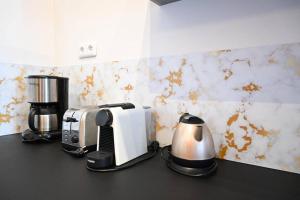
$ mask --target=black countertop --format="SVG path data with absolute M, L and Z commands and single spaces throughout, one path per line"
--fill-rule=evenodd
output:
M 158 155 L 154 158 L 131 168 L 116 172 L 102 173 L 89 172 L 85 167 L 85 159 L 72 157 L 61 150 L 61 146 L 59 142 L 48 144 L 23 144 L 19 135 L 15 134 L 13 135 L 0 137 L 0 199 L 7 200 L 29 199 L 33 200 L 38 199 L 48 200 L 68 199 L 72 200 L 103 199 L 137 199 L 141 200 L 166 199 L 174 200 L 199 199 L 203 199 L 207 200 L 214 199 L 273 199 L 291 199 L 295 200 L 300 199 L 300 175 L 223 160 L 218 160 L 218 170 L 213 176 L 205 178 L 186 177 L 170 170 L 166 167 L 165 163 Z

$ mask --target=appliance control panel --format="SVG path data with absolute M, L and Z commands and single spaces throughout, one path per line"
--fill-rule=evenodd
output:
M 62 143 L 67 144 L 74 146 L 79 146 L 79 131 L 80 125 L 79 127 L 80 121 L 81 113 L 77 111 L 79 111 L 79 109 L 70 109 L 66 111 L 63 117 L 62 138 Z

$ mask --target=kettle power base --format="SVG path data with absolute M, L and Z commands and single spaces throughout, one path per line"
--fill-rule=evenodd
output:
M 191 168 L 182 166 L 177 164 L 170 159 L 170 160 L 167 161 L 167 166 L 174 171 L 181 174 L 189 176 L 208 176 L 212 174 L 212 173 L 216 171 L 217 167 L 217 163 L 215 160 L 213 163 L 210 167 L 204 168 Z
M 166 161 L 167 167 L 176 172 L 187 176 L 202 177 L 208 176 L 213 174 L 217 169 L 217 162 L 214 160 L 213 160 L 211 165 L 207 167 L 197 168 L 188 167 L 180 165 L 173 161 L 172 157 L 170 154 L 170 146 L 167 146 L 162 149 L 161 154 L 162 158 Z
M 52 142 L 57 140 L 61 138 L 61 131 L 57 131 L 45 132 L 42 134 L 39 132 L 33 131 L 29 129 L 27 129 L 21 133 L 22 138 L 22 142 L 26 143 L 30 143 L 47 142 Z

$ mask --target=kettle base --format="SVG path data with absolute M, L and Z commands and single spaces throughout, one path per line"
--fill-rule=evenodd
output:
M 21 133 L 22 137 L 22 142 L 27 143 L 44 142 L 50 142 L 55 141 L 61 138 L 61 131 L 54 131 L 46 132 L 40 133 L 42 132 L 33 131 L 29 129 L 27 129 Z
M 214 172 L 216 171 L 217 167 L 217 162 L 215 161 L 212 162 L 214 163 L 210 166 L 205 168 L 193 168 L 187 167 L 180 165 L 179 165 L 171 160 L 168 160 L 167 162 L 167 166 L 174 171 L 181 174 L 189 176 L 206 176 L 210 175 Z
M 208 176 L 212 174 L 216 171 L 218 165 L 215 159 L 210 159 L 205 165 L 201 165 L 204 167 L 197 167 L 185 166 L 184 163 L 178 164 L 178 160 L 176 160 L 176 158 L 174 162 L 174 157 L 170 154 L 170 146 L 166 146 L 166 147 L 162 149 L 162 156 L 164 160 L 165 160 L 168 167 L 172 170 L 178 173 L 189 176 L 197 176 L 199 177 L 204 176 Z

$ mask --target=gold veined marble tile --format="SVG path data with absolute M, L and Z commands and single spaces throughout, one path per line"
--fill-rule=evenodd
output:
M 235 120 L 236 122 L 239 116 L 239 113 L 235 113 L 237 114 L 234 114 L 231 116 L 230 117 L 227 121 L 227 125 L 230 126 L 232 125 L 233 122 L 234 124 Z
M 26 98 L 23 94 L 23 96 L 19 98 L 15 97 L 12 97 L 10 102 L 6 105 L 5 104 L 6 112 L 9 113 L 13 110 L 13 106 L 16 105 L 25 103 Z
M 1 115 L 0 134 L 19 132 L 27 128 L 27 117 L 29 106 L 26 102 L 25 86 L 23 77 L 31 74 L 60 75 L 68 76 L 70 80 L 70 107 L 75 107 L 115 102 L 133 102 L 137 105 L 144 105 L 151 106 L 155 112 L 155 124 L 153 128 L 161 145 L 167 145 L 171 143 L 173 134 L 176 129 L 180 115 L 186 112 L 196 115 L 204 119 L 212 132 L 215 142 L 215 147 L 219 158 L 231 160 L 300 173 L 300 167 L 298 159 L 300 155 L 300 121 L 300 77 L 298 72 L 300 57 L 300 43 L 298 43 L 239 49 L 234 49 L 175 56 L 166 56 L 133 60 L 113 61 L 90 66 L 42 67 L 36 66 L 24 66 L 0 64 L 0 111 Z
M 257 126 L 251 123 L 249 123 L 249 125 L 255 132 L 255 133 L 264 137 L 265 137 L 271 134 L 270 133 L 270 132 L 264 129 L 264 127 L 258 128 L 257 127 Z
M 91 72 L 86 75 L 85 74 L 84 72 L 83 74 L 85 77 L 83 81 L 81 81 L 83 84 L 83 88 L 81 92 L 80 91 L 80 95 L 83 101 L 85 101 L 88 95 L 90 95 L 91 91 L 94 86 L 94 78 L 96 71 L 96 67 L 93 67 Z M 80 68 L 80 72 L 81 70 L 83 68 Z
M 251 82 L 251 83 L 248 84 L 243 86 L 242 89 L 242 90 L 247 92 L 250 93 L 258 91 L 260 91 L 262 87 L 258 85 Z
M 23 131 L 21 126 L 19 125 L 17 125 L 15 129 L 17 133 L 21 133 L 19 132 Z
M 189 94 L 189 99 L 193 102 L 191 103 L 196 104 L 198 100 L 199 96 L 199 92 L 197 91 L 190 91 Z
M 167 75 L 166 80 L 170 81 L 169 82 L 169 86 L 172 87 L 174 85 L 182 86 L 182 80 L 183 72 L 181 68 L 177 71 L 170 71 L 168 77 Z
M 300 76 L 300 59 L 294 56 L 290 56 L 287 58 L 286 65 L 286 66 L 294 70 L 297 75 Z
M 15 81 L 17 81 L 18 87 L 18 89 L 21 91 L 19 92 L 24 92 L 26 88 L 25 79 L 24 79 L 26 72 L 25 68 L 24 67 L 20 67 L 20 75 L 14 78 Z
M 94 85 L 94 76 L 92 75 L 90 76 L 86 76 L 85 82 L 87 86 L 93 87 Z
M 164 63 L 164 60 L 161 58 L 160 57 L 158 65 L 161 67 L 163 67 Z
M 94 74 L 96 71 L 96 67 L 93 67 L 93 70 L 91 75 L 87 75 L 84 81 L 87 87 L 93 87 L 94 85 Z
M 118 82 L 120 79 L 120 75 L 119 74 L 115 74 L 114 76 L 116 84 L 117 82 L 118 84 Z
M 86 86 L 80 94 L 80 95 L 84 101 L 86 98 L 90 93 L 89 89 L 88 89 Z
M 153 113 L 153 114 L 156 120 L 156 131 L 157 133 L 163 129 L 167 127 L 165 125 L 161 125 L 160 118 L 159 114 L 156 112 Z
M 255 158 L 261 160 L 265 160 L 266 158 L 266 156 L 264 155 L 259 155 L 255 156 Z
M 295 158 L 297 165 L 298 168 L 300 168 L 300 155 Z M 288 170 L 287 169 L 287 171 L 288 171 Z
M 8 114 L 4 114 L 0 113 L 0 126 L 2 122 L 3 123 L 9 123 L 12 117 Z
M 235 159 L 237 160 L 241 160 L 240 156 L 237 154 L 235 154 Z
M 100 89 L 98 90 L 97 91 L 97 96 L 101 98 L 101 96 L 102 98 L 105 92 L 104 89 Z
M 271 64 L 276 64 L 278 62 L 274 59 L 276 58 L 271 57 L 268 59 L 268 63 Z
M 127 84 L 123 89 L 128 92 L 131 92 L 134 88 L 131 84 Z
M 228 80 L 233 74 L 233 71 L 230 69 L 223 69 L 224 76 L 224 80 Z
M 160 82 L 167 81 L 168 83 L 168 84 L 164 89 L 164 94 L 157 96 L 157 100 L 159 100 L 159 102 L 163 104 L 167 104 L 166 100 L 172 96 L 176 93 L 174 89 L 175 86 L 182 86 L 183 71 L 182 70 L 183 65 L 181 65 L 181 66 L 178 70 L 174 71 L 169 71 L 167 76 L 162 80 L 160 80 Z M 183 63 L 181 64 L 185 64 L 186 61 L 182 61 Z
M 223 50 L 213 51 L 209 52 L 209 55 L 217 57 L 221 55 L 222 54 L 231 52 L 231 50 L 230 49 L 227 49 Z
M 226 159 L 225 158 L 228 148 L 228 146 L 223 144 L 221 144 L 219 148 L 218 157 L 222 159 Z
M 181 66 L 183 67 L 184 66 L 187 64 L 187 59 L 186 58 L 182 58 Z
M 179 124 L 179 122 L 176 122 L 174 126 L 171 127 L 172 130 L 176 130 L 178 128 Z
M 249 67 L 251 66 L 251 62 L 250 59 L 246 58 L 248 59 L 236 59 L 232 61 L 232 64 L 237 63 L 245 62 Z
M 240 146 L 240 147 L 236 144 L 234 136 L 234 132 L 231 132 L 228 130 L 225 135 L 226 140 L 228 147 L 230 147 L 235 149 L 239 152 L 242 152 L 247 151 L 252 142 L 252 137 L 247 135 L 248 134 L 243 135 L 242 138 L 244 141 L 243 145 Z

